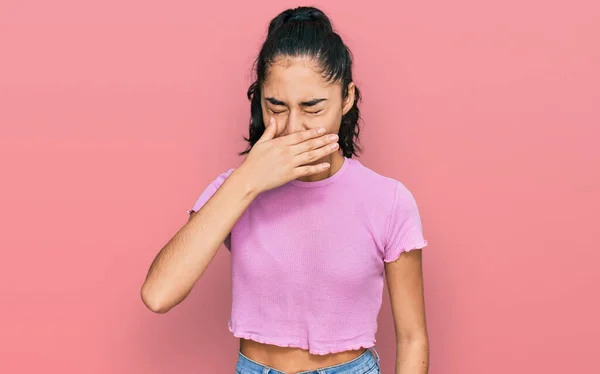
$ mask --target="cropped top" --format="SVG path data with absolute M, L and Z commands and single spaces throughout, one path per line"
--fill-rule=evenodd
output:
M 235 336 L 273 345 L 306 349 L 313 354 L 326 354 L 374 346 L 378 315 L 381 307 L 384 281 L 384 263 L 396 260 L 402 252 L 425 247 L 427 243 L 423 236 L 420 215 L 413 195 L 400 181 L 378 174 L 355 159 L 345 158 L 341 168 L 328 178 L 312 182 L 293 180 L 281 186 L 261 193 L 254 199 L 233 227 L 224 244 L 231 254 L 232 284 L 232 306 L 228 324 L 229 331 Z M 212 181 L 196 201 L 192 209 L 197 212 L 235 169 L 229 169 Z

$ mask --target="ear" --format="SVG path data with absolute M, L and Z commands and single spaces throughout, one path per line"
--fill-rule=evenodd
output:
M 355 99 L 355 86 L 354 82 L 350 82 L 348 86 L 348 93 L 346 99 L 344 100 L 343 107 L 343 115 L 344 115 L 353 107 Z

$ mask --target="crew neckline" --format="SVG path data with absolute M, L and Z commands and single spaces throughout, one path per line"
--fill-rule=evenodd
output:
M 328 185 L 334 182 L 339 179 L 348 167 L 350 159 L 344 156 L 344 161 L 341 166 L 339 170 L 334 174 L 324 179 L 316 181 L 303 181 L 294 179 L 289 182 L 291 184 L 299 187 L 308 188 L 319 187 Z

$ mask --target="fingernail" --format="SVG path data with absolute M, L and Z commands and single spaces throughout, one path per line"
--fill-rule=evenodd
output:
M 338 139 L 338 135 L 334 134 L 332 135 L 331 136 L 330 134 L 329 139 L 333 141 Z
M 318 131 L 319 134 L 323 134 L 325 131 L 325 129 L 323 128 L 319 128 Z

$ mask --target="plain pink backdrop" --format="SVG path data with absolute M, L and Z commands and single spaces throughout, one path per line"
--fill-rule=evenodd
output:
M 229 2 L 167 1 L 48 1 L 0 0 L 0 150 L 1 154 L 0 373 L 233 373 L 238 345 L 226 328 L 230 305 L 229 253 L 223 248 L 187 300 L 165 315 L 152 314 L 142 303 L 138 292 L 153 256 L 187 220 L 186 212 L 212 177 L 243 160 L 236 154 L 244 148 L 249 109 L 246 97 L 251 67 L 270 19 L 285 8 L 303 4 L 287 1 Z M 595 1 L 435 1 L 431 2 L 331 1 L 316 3 L 327 12 L 356 57 L 355 82 L 363 91 L 363 164 L 406 183 L 419 203 L 429 247 L 424 252 L 426 299 L 431 351 L 430 374 L 599 373 L 600 327 L 598 222 L 600 181 L 600 8 Z M 395 347 L 392 318 L 386 289 L 376 337 L 384 374 L 393 373 Z

